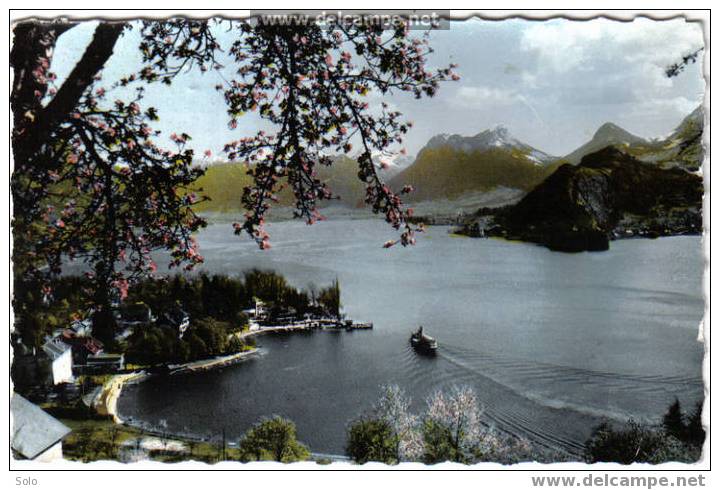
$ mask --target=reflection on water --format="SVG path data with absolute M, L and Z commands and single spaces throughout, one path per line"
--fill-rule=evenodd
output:
M 299 435 L 314 451 L 342 453 L 347 423 L 372 404 L 382 383 L 397 383 L 411 395 L 418 412 L 431 391 L 457 383 L 473 385 L 484 403 L 487 418 L 501 428 L 548 445 L 577 451 L 600 417 L 657 419 L 676 395 L 688 404 L 702 397 L 702 345 L 695 341 L 703 309 L 701 282 L 703 267 L 699 236 L 613 242 L 610 251 L 601 253 L 561 254 L 528 244 L 451 237 L 443 227 L 431 228 L 415 247 L 385 250 L 381 246 L 391 232 L 383 222 L 367 220 L 329 221 L 311 228 L 294 221 L 271 226 L 274 249 L 263 252 L 247 241 L 232 236 L 229 225 L 213 225 L 199 236 L 208 272 L 237 273 L 252 267 L 274 269 L 299 286 L 326 284 L 337 277 L 341 281 L 344 309 L 353 319 L 374 321 L 374 331 L 336 332 L 268 336 L 258 339 L 263 353 L 241 364 L 209 373 L 160 378 L 127 388 L 120 402 L 120 413 L 152 425 L 165 418 L 171 430 L 207 435 L 225 432 L 236 438 L 262 416 L 278 413 L 296 421 Z M 436 358 L 419 357 L 408 345 L 409 333 L 421 323 L 441 344 Z

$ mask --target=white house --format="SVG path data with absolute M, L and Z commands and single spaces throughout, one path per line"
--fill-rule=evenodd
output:
M 42 347 L 43 350 L 48 357 L 51 367 L 51 380 L 54 385 L 73 381 L 72 366 L 73 368 L 72 350 L 71 346 L 62 341 L 60 337 L 48 340 Z
M 181 308 L 176 306 L 165 312 L 160 315 L 157 321 L 157 326 L 170 328 L 177 332 L 179 338 L 182 338 L 184 334 L 190 326 L 190 316 Z
M 11 448 L 16 459 L 27 459 L 42 462 L 47 462 L 62 458 L 62 440 L 71 432 L 69 428 L 18 394 L 13 393 L 11 398 L 12 430 Z

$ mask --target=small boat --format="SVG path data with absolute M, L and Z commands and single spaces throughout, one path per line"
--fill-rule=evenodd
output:
M 423 333 L 423 328 L 421 325 L 419 329 L 411 334 L 410 341 L 412 347 L 421 352 L 434 353 L 436 352 L 438 345 L 437 340 Z

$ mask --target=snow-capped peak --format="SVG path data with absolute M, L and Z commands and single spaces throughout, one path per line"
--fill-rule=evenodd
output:
M 507 127 L 503 125 L 496 125 L 492 129 L 488 129 L 473 136 L 439 134 L 430 139 L 425 148 L 436 148 L 448 146 L 456 150 L 465 152 L 478 151 L 483 151 L 497 149 L 518 150 L 524 153 L 532 160 L 539 164 L 542 164 L 554 160 L 553 157 L 522 142 L 514 138 Z

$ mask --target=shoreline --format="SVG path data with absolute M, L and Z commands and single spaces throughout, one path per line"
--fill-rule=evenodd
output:
M 139 383 L 157 375 L 142 370 L 129 373 L 115 375 L 104 383 L 100 391 L 93 401 L 92 406 L 99 415 L 109 416 L 115 424 L 128 425 L 120 417 L 117 410 L 117 403 L 121 395 L 124 385 L 130 383 Z M 169 374 L 200 372 L 230 365 L 258 352 L 257 347 L 253 349 L 222 356 L 175 365 L 168 366 L 171 370 Z
M 111 417 L 114 423 L 128 425 L 120 417 L 117 410 L 117 403 L 121 395 L 124 385 L 128 383 L 139 383 L 157 375 L 144 370 L 115 375 L 105 382 L 92 402 L 92 407 L 98 414 Z M 251 349 L 222 356 L 192 361 L 180 364 L 171 364 L 167 365 L 169 375 L 200 372 L 227 366 L 235 363 L 258 352 L 259 348 L 255 347 Z M 319 328 L 306 324 L 275 326 L 231 334 L 240 340 L 269 333 L 275 333 L 317 330 Z

